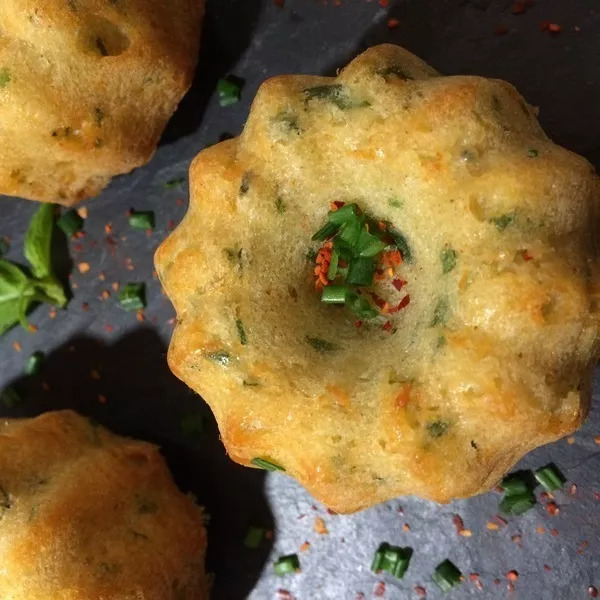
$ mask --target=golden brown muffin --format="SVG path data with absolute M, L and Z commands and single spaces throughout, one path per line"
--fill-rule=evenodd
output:
M 99 193 L 114 175 L 128 172 L 150 160 L 165 126 L 191 83 L 197 59 L 204 0 L 43 0 L 1 0 L 0 10 L 0 193 L 44 201 L 71 204 Z
M 224 443 L 232 459 L 247 466 L 258 457 L 282 467 L 324 503 L 339 512 L 354 511 L 399 495 L 412 494 L 442 502 L 487 491 L 529 450 L 562 437 L 580 426 L 588 410 L 592 370 L 599 355 L 599 267 L 596 235 L 599 230 L 599 178 L 586 160 L 552 143 L 541 130 L 533 110 L 507 82 L 467 76 L 443 77 L 402 48 L 386 45 L 367 50 L 335 78 L 287 76 L 269 80 L 260 88 L 242 136 L 201 152 L 191 167 L 191 206 L 183 222 L 158 250 L 155 265 L 179 316 L 168 357 L 172 371 L 204 397 L 216 415 Z M 360 290 L 378 316 L 359 322 L 347 308 L 323 304 L 315 285 L 328 249 L 310 238 L 343 203 L 356 203 L 381 231 L 395 234 L 372 288 Z
M 63 411 L 25 420 L 5 420 L 0 423 L 0 515 L 2 527 L 0 539 L 0 599 L 9 600 L 203 600 L 207 598 L 204 564 L 206 537 L 201 510 L 176 488 L 164 461 L 154 445 L 117 436 L 70 411 Z

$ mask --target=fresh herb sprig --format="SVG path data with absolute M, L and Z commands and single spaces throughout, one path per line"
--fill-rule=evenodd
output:
M 24 254 L 30 266 L 28 271 L 4 259 L 0 259 L 0 336 L 19 322 L 28 329 L 26 316 L 33 304 L 45 302 L 62 308 L 68 303 L 65 290 L 54 274 L 51 259 L 51 244 L 55 226 L 54 204 L 44 204 L 35 213 L 30 223 L 24 242 Z

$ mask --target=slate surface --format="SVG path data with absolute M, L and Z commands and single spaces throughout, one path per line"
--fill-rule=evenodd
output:
M 57 240 L 56 249 L 65 278 L 70 271 L 73 296 L 69 308 L 51 320 L 47 306 L 36 309 L 30 321 L 40 328 L 35 335 L 16 327 L 0 340 L 0 388 L 14 384 L 27 400 L 13 410 L 1 407 L 2 415 L 27 415 L 62 407 L 73 407 L 120 432 L 160 442 L 182 488 L 193 490 L 211 514 L 208 566 L 215 574 L 213 599 L 348 600 L 377 597 L 392 599 L 418 598 L 414 585 L 425 586 L 428 599 L 443 596 L 429 580 L 434 566 L 448 556 L 461 568 L 468 580 L 444 597 L 455 600 L 470 597 L 568 600 L 588 597 L 588 585 L 600 585 L 600 553 L 598 449 L 593 437 L 600 432 L 600 417 L 596 408 L 573 442 L 562 441 L 528 455 L 522 467 L 537 467 L 553 460 L 577 487 L 575 495 L 556 493 L 560 514 L 551 518 L 542 505 L 494 531 L 486 527 L 497 511 L 498 494 L 442 506 L 407 497 L 352 516 L 331 516 L 289 478 L 237 467 L 225 457 L 213 421 L 203 402 L 170 374 L 164 361 L 173 312 L 152 274 L 152 253 L 170 228 L 185 215 L 186 187 L 166 190 L 164 182 L 185 175 L 190 161 L 199 150 L 219 140 L 223 133 L 239 133 L 257 87 L 267 76 L 296 72 L 330 74 L 367 46 L 383 42 L 399 42 L 446 74 L 465 73 L 504 78 L 514 83 L 532 104 L 541 106 L 541 122 L 554 140 L 587 157 L 600 168 L 600 5 L 597 0 L 539 0 L 523 15 L 512 15 L 509 0 L 412 0 L 381 2 L 362 0 L 342 0 L 340 6 L 315 0 L 286 0 L 283 9 L 270 0 L 209 0 L 202 54 L 196 83 L 171 123 L 154 160 L 149 165 L 115 181 L 101 197 L 90 202 L 85 237 L 79 244 Z M 374 551 L 381 541 L 415 548 L 410 569 L 403 581 L 373 575 L 368 568 Z M 0 234 L 12 237 L 10 257 L 19 261 L 24 231 L 36 205 L 17 199 L 0 200 Z M 143 324 L 117 306 L 111 286 L 113 282 L 146 281 L 149 304 Z M 217 78 L 229 72 L 246 79 L 242 102 L 233 108 L 220 109 L 213 94 Z M 305 540 L 312 546 L 301 555 L 302 574 L 280 578 L 273 576 L 272 561 L 281 554 L 297 552 Z M 158 227 L 150 237 L 128 229 L 126 211 L 130 208 L 155 210 Z M 254 552 L 243 547 L 242 539 L 249 524 L 275 529 L 273 540 Z M 48 356 L 39 378 L 21 377 L 25 359 L 38 349 Z M 473 536 L 459 537 L 451 521 L 458 512 Z M 561 25 L 561 34 L 554 36 L 538 28 L 543 20 Z M 321 536 L 313 531 L 315 515 L 323 518 L 330 534 Z M 520 575 L 511 594 L 505 574 L 514 568 Z M 74 266 L 81 261 L 90 262 L 91 272 L 82 276 Z M 467 578 L 477 571 L 485 587 L 480 591 Z M 386 20 L 391 16 L 399 19 L 398 27 L 390 31 Z M 506 36 L 494 33 L 499 25 L 508 28 Z M 108 300 L 100 300 L 103 289 L 112 292 Z M 112 223 L 113 233 L 106 234 L 105 224 Z M 196 426 L 202 416 L 204 433 Z M 95 368 L 101 379 L 90 376 Z

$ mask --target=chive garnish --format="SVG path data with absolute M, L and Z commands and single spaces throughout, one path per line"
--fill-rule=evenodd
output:
M 165 189 L 172 189 L 180 187 L 185 183 L 185 178 L 183 177 L 179 177 L 168 180 L 164 185 Z
M 274 564 L 274 570 L 277 575 L 282 576 L 287 574 L 294 573 L 300 571 L 300 562 L 298 556 L 295 554 L 280 557 Z
M 237 319 L 236 322 L 236 327 L 240 341 L 241 345 L 247 345 L 247 336 L 243 323 L 241 319 Z
M 538 150 L 534 149 L 529 149 L 527 152 L 528 156 L 531 158 L 535 158 L 539 156 Z
M 10 82 L 12 77 L 9 69 L 5 67 L 0 69 L 0 88 L 6 87 Z
M 78 213 L 74 210 L 69 210 L 58 219 L 56 225 L 69 237 L 70 237 L 82 229 L 84 221 Z
M 323 339 L 306 336 L 306 341 L 317 351 L 323 353 L 331 352 L 337 350 L 338 346 L 328 341 Z
M 378 573 L 382 571 L 386 571 L 395 577 L 401 579 L 407 571 L 413 551 L 411 548 L 403 548 L 389 545 L 388 543 L 382 543 L 379 547 L 374 556 L 371 568 L 373 572 Z
M 256 457 L 251 460 L 252 464 L 264 470 L 273 471 L 286 471 L 286 469 L 278 464 L 264 458 Z
M 506 495 L 515 495 L 525 493 L 531 490 L 530 489 L 529 486 L 525 479 L 518 475 L 512 475 L 505 477 L 501 482 L 500 486 Z
M 154 213 L 151 211 L 132 211 L 129 217 L 129 224 L 133 229 L 149 230 L 154 229 L 155 222 Z
M 251 549 L 255 549 L 259 547 L 263 541 L 265 536 L 265 529 L 253 526 L 250 526 L 246 534 L 243 542 L 244 546 Z
M 536 502 L 534 494 L 529 489 L 525 492 L 507 495 L 502 499 L 499 505 L 501 511 L 507 514 L 516 515 L 521 515 L 533 508 Z
M 514 212 L 509 214 L 506 214 L 490 219 L 490 222 L 493 223 L 500 232 L 504 231 L 507 227 L 513 224 L 515 220 L 515 216 Z
M 341 225 L 328 222 L 322 227 L 310 238 L 314 241 L 323 241 L 331 237 L 336 234 L 340 226 Z
M 349 291 L 349 287 L 346 285 L 329 285 L 323 289 L 321 300 L 325 303 L 330 304 L 345 304 L 347 295 Z
M 219 103 L 221 107 L 226 107 L 235 104 L 241 100 L 241 85 L 230 78 L 223 78 L 218 80 L 217 88 L 219 99 Z
M 450 427 L 450 425 L 447 421 L 437 420 L 431 422 L 426 425 L 427 430 L 430 436 L 434 438 L 439 438 L 446 434 Z
M 545 490 L 551 492 L 560 489 L 564 484 L 566 480 L 562 474 L 554 465 L 550 464 L 536 471 L 534 475 L 537 481 L 543 486 Z
M 145 308 L 145 284 L 141 283 L 131 283 L 122 287 L 118 295 L 118 300 L 121 306 L 127 311 L 136 311 Z
M 209 360 L 221 366 L 225 367 L 229 366 L 230 360 L 231 362 L 231 357 L 229 353 L 225 351 L 221 350 L 206 354 L 205 357 Z
M 40 372 L 41 368 L 43 362 L 45 357 L 44 353 L 37 351 L 30 356 L 27 361 L 24 370 L 25 374 L 32 376 L 36 375 Z
M 454 249 L 450 247 L 445 247 L 442 251 L 440 255 L 440 259 L 442 264 L 442 270 L 443 274 L 447 274 L 454 269 L 457 263 L 457 258 L 458 254 Z
M 460 583 L 462 578 L 462 574 L 460 571 L 450 560 L 446 559 L 436 567 L 435 571 L 432 577 L 433 580 L 442 591 L 446 592 L 452 589 L 456 585 Z
M 375 261 L 373 258 L 357 257 L 350 260 L 347 277 L 347 282 L 350 284 L 360 286 L 371 286 L 373 282 L 375 271 Z
M 278 213 L 281 214 L 285 213 L 286 209 L 287 209 L 286 204 L 282 197 L 277 197 L 275 205 Z

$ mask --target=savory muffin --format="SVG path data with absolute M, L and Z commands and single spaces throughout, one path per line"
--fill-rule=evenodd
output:
M 203 600 L 207 597 L 204 564 L 206 537 L 201 510 L 177 489 L 158 450 L 150 444 L 119 437 L 70 411 L 62 411 L 24 420 L 5 420 L 0 423 L 0 517 L 2 525 L 0 540 L 0 598 L 14 600 Z
M 534 111 L 509 83 L 467 76 L 444 77 L 402 48 L 386 45 L 367 50 L 336 77 L 280 76 L 262 85 L 242 136 L 203 151 L 191 166 L 191 207 L 182 224 L 157 251 L 156 266 L 179 319 L 168 355 L 172 370 L 211 404 L 229 455 L 241 464 L 284 469 L 330 507 L 341 512 L 354 511 L 399 495 L 412 494 L 443 502 L 488 491 L 527 451 L 561 437 L 579 427 L 588 410 L 592 371 L 599 354 L 599 178 L 586 160 L 552 143 L 539 126 Z
M 164 127 L 191 83 L 197 59 L 204 0 L 130 0 L 126 2 L 97 0 L 2 0 L 0 7 L 0 193 L 44 201 L 72 204 L 99 193 L 113 176 L 131 171 L 151 159 Z

